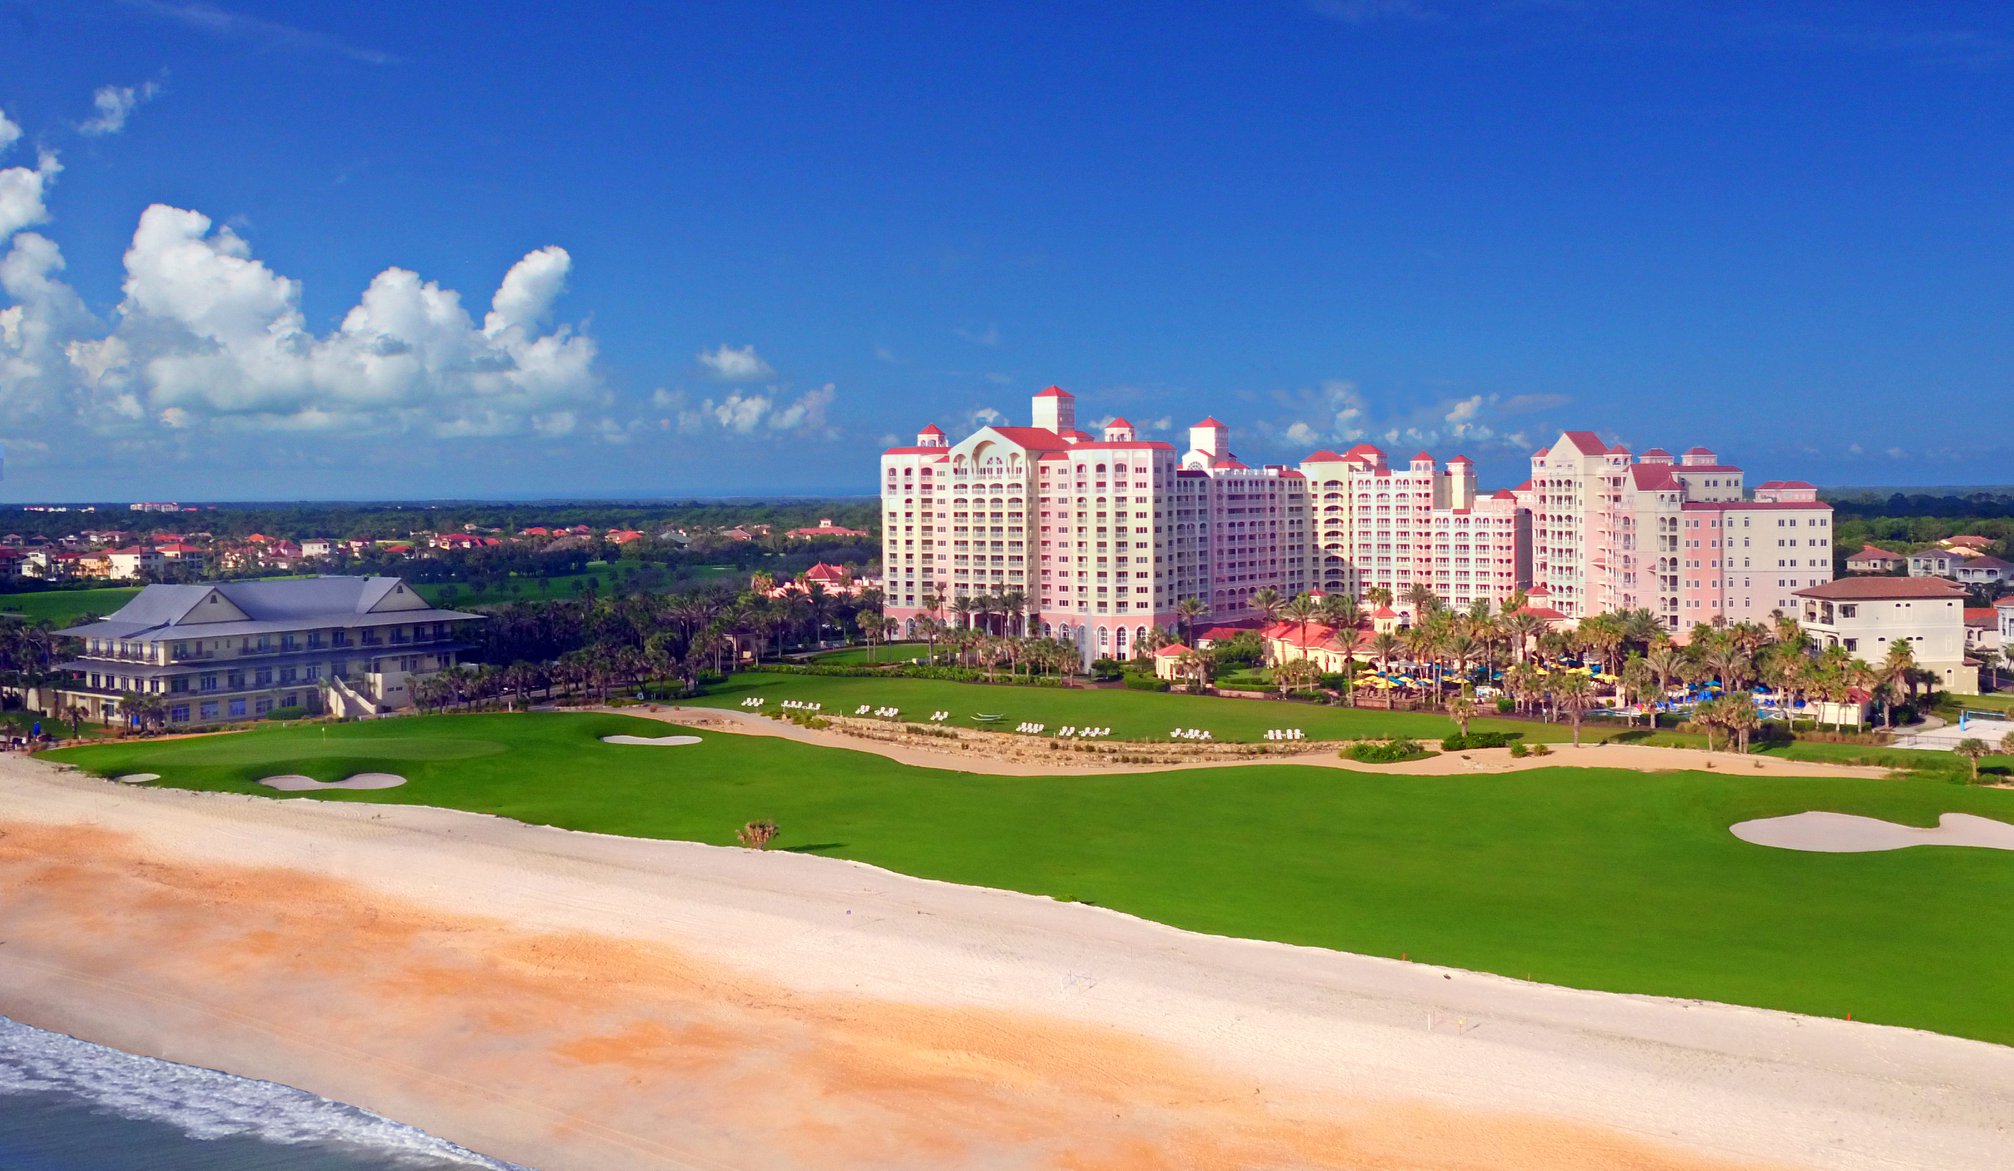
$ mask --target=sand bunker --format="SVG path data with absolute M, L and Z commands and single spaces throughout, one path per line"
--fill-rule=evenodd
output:
M 1966 846 L 2014 851 L 2014 824 L 1967 814 L 1943 813 L 1937 828 L 1919 828 L 1862 816 L 1828 812 L 1807 812 L 1793 815 L 1746 821 L 1731 826 L 1733 835 L 1755 844 L 1802 851 L 1843 853 L 1887 851 L 1922 845 Z
M 119 783 L 128 784 L 141 784 L 159 779 L 159 774 L 151 773 L 130 773 L 111 778 Z
M 602 742 L 617 745 L 646 746 L 681 746 L 701 743 L 702 739 L 696 736 L 678 735 L 671 735 L 656 737 L 643 737 L 631 735 L 610 735 L 601 737 Z
M 322 782 L 306 776 L 295 774 L 276 775 L 262 778 L 259 783 L 270 788 L 285 791 L 305 791 L 327 789 L 353 789 L 357 790 L 386 789 L 406 784 L 406 778 L 395 774 L 379 772 L 365 772 L 356 774 L 337 782 Z

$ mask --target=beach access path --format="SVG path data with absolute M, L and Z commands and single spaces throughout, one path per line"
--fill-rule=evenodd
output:
M 1999 1168 L 2014 1148 L 2014 1049 L 1920 1032 L 1706 1003 L 1588 992 L 1324 950 L 1192 934 L 1094 907 L 905 877 L 851 861 L 585 834 L 436 809 L 133 788 L 9 755 L 0 766 L 0 1013 L 117 1047 L 297 1085 L 545 1171 L 597 1168 L 1027 1168 L 1116 1171 L 1269 1166 L 1537 1171 L 1695 1171 L 1728 1167 Z

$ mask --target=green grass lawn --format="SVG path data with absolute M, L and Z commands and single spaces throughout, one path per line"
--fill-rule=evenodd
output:
M 928 643 L 894 643 L 878 645 L 872 649 L 872 663 L 885 663 L 913 661 L 925 657 L 930 649 Z M 870 662 L 869 649 L 863 645 L 818 653 L 807 657 L 807 661 L 822 665 L 864 665 Z
M 0 595 L 0 612 L 20 614 L 27 621 L 47 620 L 60 625 L 69 624 L 86 614 L 108 615 L 119 609 L 139 592 L 139 587 L 101 587 L 97 588 L 52 590 Z
M 950 710 L 948 723 L 964 727 L 988 727 L 971 718 L 977 714 L 999 714 L 1007 728 L 1024 721 L 1046 724 L 1051 734 L 1064 725 L 1111 727 L 1111 739 L 1165 741 L 1175 727 L 1209 729 L 1217 741 L 1261 741 L 1269 728 L 1300 728 L 1311 739 L 1410 737 L 1439 739 L 1458 730 L 1451 719 L 1429 712 L 1393 712 L 1325 706 L 1299 701 L 1241 699 L 1125 690 L 994 685 L 896 677 L 856 677 L 774 674 L 758 671 L 735 674 L 687 703 L 736 708 L 746 697 L 765 697 L 768 710 L 776 710 L 782 698 L 823 703 L 827 714 L 851 714 L 861 704 L 898 707 L 907 721 L 926 722 L 933 711 Z M 1471 722 L 1471 731 L 1518 731 L 1529 741 L 1568 741 L 1572 734 L 1570 726 L 1479 717 Z M 1584 727 L 1584 739 L 1600 739 L 1626 729 Z
M 1821 808 L 1927 825 L 1949 810 L 2014 820 L 2014 793 L 1924 780 L 1761 780 L 1737 775 L 1554 768 L 1485 777 L 1416 778 L 1280 765 L 1090 778 L 1003 778 L 912 768 L 870 754 L 719 733 L 683 748 L 615 747 L 598 742 L 609 732 L 662 733 L 661 724 L 613 714 L 493 714 L 261 729 L 219 737 L 73 748 L 50 755 L 99 773 L 158 772 L 164 785 L 275 796 L 252 782 L 266 774 L 298 771 L 328 781 L 369 769 L 402 773 L 411 783 L 388 791 L 319 793 L 299 798 L 447 806 L 582 830 L 728 845 L 741 823 L 768 816 L 782 827 L 777 847 L 860 860 L 912 875 L 1087 901 L 1193 930 L 1420 960 L 1587 988 L 1702 998 L 1917 1027 L 2014 1044 L 2014 939 L 2000 910 L 2014 902 L 2014 853 L 1936 847 L 1857 855 L 1806 854 L 1745 844 L 1727 832 L 1734 821 Z

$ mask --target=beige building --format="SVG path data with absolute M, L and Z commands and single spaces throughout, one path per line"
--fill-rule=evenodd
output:
M 1818 647 L 1839 646 L 1867 664 L 1880 664 L 1896 642 L 1908 642 L 1918 667 L 1935 675 L 1943 689 L 1955 694 L 1978 694 L 1978 666 L 1966 661 L 1965 591 L 1952 583 L 1934 578 L 1853 577 L 1795 591 L 1803 606 L 1800 621 Z

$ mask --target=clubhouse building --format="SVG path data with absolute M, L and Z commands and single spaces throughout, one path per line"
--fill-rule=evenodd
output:
M 130 693 L 159 698 L 166 725 L 201 725 L 259 718 L 276 708 L 302 708 L 350 719 L 383 714 L 411 705 L 408 681 L 454 665 L 457 653 L 466 649 L 465 629 L 480 616 L 436 608 L 396 577 L 321 576 L 308 578 L 178 585 L 152 584 L 111 617 L 58 632 L 81 641 L 81 654 L 58 667 L 66 678 L 53 686 L 58 713 L 75 702 L 98 719 L 121 719 L 120 696 Z

